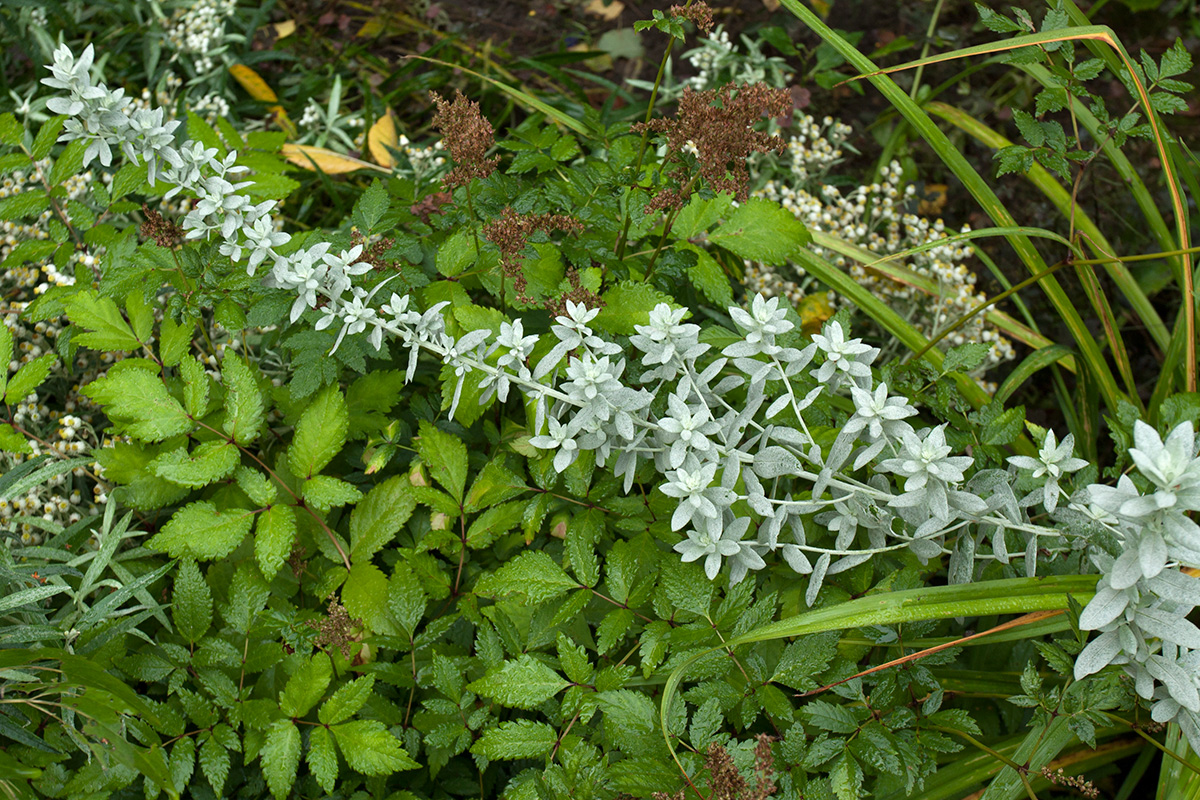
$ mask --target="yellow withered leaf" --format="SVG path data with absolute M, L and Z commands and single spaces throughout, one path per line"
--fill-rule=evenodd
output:
M 394 119 L 389 108 L 387 113 L 376 121 L 371 127 L 367 136 L 368 149 L 373 159 L 383 167 L 392 168 L 395 163 L 395 159 L 389 148 L 398 148 L 398 135 Z
M 296 24 L 294 20 L 287 20 L 273 25 L 278 40 L 279 39 L 283 39 L 293 34 L 296 29 Z
M 288 162 L 310 170 L 320 169 L 324 173 L 332 175 L 342 174 L 362 169 L 370 169 L 390 173 L 390 170 L 375 165 L 368 162 L 321 147 L 291 144 L 282 145 L 281 152 Z
M 242 64 L 234 64 L 229 67 L 229 72 L 253 99 L 269 104 L 268 109 L 276 118 L 281 128 L 286 132 L 289 137 L 295 137 L 297 132 L 286 111 L 278 102 L 278 97 L 262 77 L 249 67 Z
M 834 310 L 828 299 L 827 293 L 820 292 L 804 296 L 795 307 L 802 323 L 802 331 L 809 335 L 819 333 L 824 323 L 833 316 Z
M 584 9 L 585 13 L 593 14 L 600 17 L 606 21 L 612 21 L 618 18 L 624 9 L 624 3 L 619 0 L 612 0 L 612 2 L 606 4 L 604 0 L 592 0 Z
M 278 97 L 261 76 L 248 66 L 241 64 L 234 64 L 229 67 L 229 71 L 234 78 L 247 92 L 253 98 L 262 102 L 271 103 L 278 103 Z

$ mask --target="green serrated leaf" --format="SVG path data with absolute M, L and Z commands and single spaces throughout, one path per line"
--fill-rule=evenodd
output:
M 149 442 L 157 442 L 194 430 L 194 424 L 181 404 L 170 395 L 159 377 L 143 369 L 132 368 L 119 371 L 113 369 L 105 376 L 88 385 L 82 392 L 103 407 L 105 412 L 115 425 L 136 438 Z
M 465 513 L 472 513 L 512 498 L 520 494 L 528 489 L 521 477 L 507 468 L 502 456 L 489 461 L 476 478 L 465 498 L 464 509 Z
M 24 130 L 23 126 L 17 121 L 13 113 L 7 112 L 0 116 L 0 143 L 14 147 L 20 146 Z
M 306 504 L 323 513 L 327 512 L 332 508 L 349 504 L 359 500 L 363 495 L 356 487 L 342 480 L 327 475 L 315 475 L 301 483 L 300 492 Z
M 237 356 L 229 354 L 222 363 L 222 376 L 227 389 L 226 398 L 226 416 L 223 428 L 239 445 L 246 445 L 255 439 L 265 418 L 265 411 L 262 393 L 249 366 Z
M 662 302 L 674 308 L 678 307 L 670 297 L 647 283 L 628 280 L 617 284 L 603 294 L 605 305 L 594 321 L 595 326 L 612 333 L 627 335 L 635 334 L 636 326 L 649 324 L 649 312 Z
M 196 563 L 190 559 L 184 559 L 180 563 L 175 579 L 172 596 L 172 615 L 177 631 L 191 644 L 198 642 L 208 630 L 212 623 L 213 603 L 211 592 Z
M 549 752 L 558 740 L 557 732 L 548 724 L 527 719 L 521 719 L 501 723 L 497 726 L 485 730 L 482 735 L 471 747 L 471 752 L 493 761 L 536 758 Z
M 432 423 L 422 420 L 419 427 L 419 436 L 415 443 L 419 454 L 428 467 L 433 478 L 446 489 L 457 502 L 462 503 L 468 468 L 466 445 L 458 438 L 439 429 Z
M 232 473 L 240 461 L 240 453 L 236 446 L 226 441 L 211 441 L 200 444 L 190 453 L 183 447 L 163 454 L 152 461 L 150 467 L 157 476 L 173 483 L 195 489 L 202 488 L 223 479 Z
M 405 633 L 412 638 L 424 614 L 427 602 L 427 598 L 419 579 L 408 564 L 402 561 L 397 563 L 393 575 L 388 584 L 388 608 Z
M 57 141 L 67 117 L 63 115 L 56 115 L 45 122 L 40 129 L 33 142 L 30 153 L 33 160 L 39 161 L 47 157 Z
M 4 421 L 0 423 L 0 453 L 21 454 L 31 455 L 33 451 L 32 447 L 24 436 L 15 430 L 11 423 Z
M 180 359 L 179 364 L 179 370 L 184 382 L 183 396 L 185 405 L 189 414 L 196 419 L 201 419 L 207 414 L 210 385 L 210 378 L 202 365 L 195 359 Z
M 467 546 L 473 549 L 490 547 L 498 537 L 518 526 L 524 519 L 525 503 L 521 501 L 513 501 L 494 506 L 485 510 L 473 520 L 467 531 Z
M 981 440 L 984 444 L 995 445 L 1004 445 L 1015 441 L 1022 433 L 1024 429 L 1025 413 L 1025 406 L 1018 406 L 1004 411 L 988 422 L 983 428 L 980 435 Z
M 8 381 L 8 385 L 4 394 L 5 401 L 10 404 L 16 404 L 33 392 L 44 382 L 57 359 L 54 355 L 47 353 L 23 365 Z M 7 363 L 3 368 L 7 369 Z
M 688 240 L 707 230 L 719 219 L 727 213 L 732 204 L 734 197 L 732 193 L 724 192 L 709 198 L 703 198 L 698 194 L 693 194 L 689 201 L 680 211 L 671 229 L 671 237 L 680 240 Z
M 348 416 L 345 401 L 339 388 L 331 384 L 320 391 L 301 415 L 291 444 L 288 449 L 288 465 L 297 477 L 306 478 L 318 473 L 340 452 L 346 441 L 348 426 Z
M 743 258 L 774 265 L 783 264 L 798 249 L 811 242 L 811 237 L 804 225 L 793 214 L 774 202 L 756 197 L 738 207 L 723 224 L 709 234 L 709 241 Z
M 368 235 L 372 232 L 389 209 L 390 198 L 382 183 L 379 179 L 375 179 L 359 198 L 353 209 L 353 221 L 361 230 L 364 235 Z
M 343 722 L 359 711 L 364 706 L 371 695 L 376 678 L 372 675 L 366 675 L 339 687 L 329 699 L 324 703 L 318 713 L 318 719 L 324 725 L 333 725 Z
M 552 557 L 541 551 L 527 550 L 504 564 L 493 573 L 484 575 L 476 585 L 476 593 L 494 596 L 517 593 L 524 594 L 531 603 L 538 604 L 561 596 L 579 587 L 579 583 L 568 575 Z
M 301 748 L 301 738 L 298 728 L 288 719 L 276 721 L 271 725 L 260 753 L 263 773 L 270 791 L 275 798 L 282 798 L 289 794 L 295 781 L 299 764 Z
M 382 722 L 375 720 L 355 720 L 330 727 L 348 764 L 353 769 L 367 776 L 388 775 L 398 771 L 416 769 L 422 765 L 411 759 L 397 738 L 387 731 Z
M 216 797 L 222 797 L 224 785 L 229 773 L 230 765 L 230 758 L 228 750 L 214 738 L 210 737 L 200 747 L 198 760 L 202 771 L 212 787 Z
M 242 509 L 231 509 L 220 511 L 209 501 L 197 501 L 187 505 L 175 513 L 171 519 L 149 542 L 151 546 L 168 553 L 173 558 L 191 557 L 200 560 L 211 560 L 225 557 L 237 547 L 249 532 L 255 515 Z
M 322 697 L 332 678 L 332 667 L 330 659 L 326 654 L 317 652 L 313 656 L 290 676 L 279 698 L 281 712 L 286 716 L 295 719 L 304 718 Z
M 522 654 L 517 660 L 505 662 L 500 668 L 491 670 L 482 678 L 468 685 L 470 691 L 508 707 L 533 709 L 568 686 L 569 682 L 548 666 L 527 654 Z
M 942 368 L 943 374 L 958 371 L 967 372 L 980 366 L 991 350 L 991 346 L 980 342 L 970 342 L 959 346 L 951 348 L 946 354 Z
M 266 509 L 257 516 L 255 540 L 255 556 L 263 576 L 269 580 L 273 578 L 290 555 L 295 542 L 297 528 L 293 507 L 286 505 L 274 505 Z
M 238 467 L 235 473 L 235 479 L 238 485 L 254 503 L 262 507 L 270 506 L 277 499 L 278 493 L 277 487 L 267 476 L 255 469 L 248 467 Z
M 134 334 L 140 343 L 149 343 L 152 337 L 154 321 L 154 311 L 152 307 L 146 300 L 144 291 L 140 288 L 130 292 L 126 299 L 126 312 Z
M 388 582 L 382 571 L 368 560 L 353 561 L 350 573 L 342 590 L 342 601 L 346 609 L 352 617 L 359 618 L 369 630 L 379 633 L 393 633 L 394 629 L 388 617 Z
M 331 793 L 335 787 L 339 770 L 338 760 L 333 738 L 331 732 L 323 727 L 315 727 L 310 734 L 309 747 L 306 758 L 311 773 L 323 790 Z
M 416 505 L 416 500 L 411 490 L 411 485 L 404 476 L 395 476 L 372 488 L 356 506 L 351 514 L 349 527 L 352 562 L 367 559 L 391 542 L 410 517 Z
M 93 290 L 84 290 L 64 299 L 63 304 L 70 321 L 86 331 L 73 334 L 73 343 L 101 351 L 115 351 L 128 352 L 138 349 L 142 343 L 124 318 L 115 302 L 111 298 L 98 296 Z

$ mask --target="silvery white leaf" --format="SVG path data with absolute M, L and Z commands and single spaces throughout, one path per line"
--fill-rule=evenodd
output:
M 805 596 L 806 605 L 811 607 L 817 598 L 820 589 L 822 585 L 828 568 L 830 563 L 831 557 L 828 553 L 824 553 L 818 559 L 811 574 Z
M 955 548 L 951 555 L 948 570 L 948 580 L 951 585 L 970 583 L 972 579 L 975 554 L 975 539 L 973 535 L 964 532 L 958 538 Z
M 801 471 L 802 466 L 799 460 L 791 453 L 782 447 L 776 446 L 768 446 L 755 454 L 752 468 L 757 476 L 767 479 L 794 475 Z
M 788 407 L 791 398 L 785 394 L 776 399 L 769 407 L 765 415 L 767 419 L 771 419 Z
M 1124 614 L 1129 602 L 1129 597 L 1126 592 L 1116 590 L 1106 585 L 1102 585 L 1080 615 L 1079 624 L 1082 630 L 1099 630 Z
M 775 426 L 770 429 L 770 437 L 780 443 L 797 447 L 802 447 L 809 444 L 808 438 L 800 431 L 793 428 L 781 426 Z
M 1139 555 L 1136 549 L 1130 549 L 1121 554 L 1113 565 L 1112 570 L 1109 574 L 1109 581 L 1114 589 L 1124 589 L 1133 586 L 1142 576 Z
M 1184 617 L 1172 614 L 1161 609 L 1144 608 L 1138 610 L 1136 619 L 1140 627 L 1149 635 L 1177 645 L 1191 649 L 1200 649 L 1200 630 Z M 1196 710 L 1200 711 L 1200 706 Z
M 837 574 L 853 568 L 869 560 L 873 554 L 869 553 L 860 553 L 843 557 L 831 565 L 827 571 L 827 575 Z
M 803 551 L 797 545 L 783 545 L 781 549 L 782 554 L 785 560 L 793 570 L 800 574 L 808 574 L 812 572 L 813 568 Z
M 1104 668 L 1119 654 L 1121 649 L 1118 635 L 1114 632 L 1106 632 L 1092 640 L 1077 657 L 1074 667 L 1074 678 L 1079 680 Z
M 1190 607 L 1200 606 L 1200 578 L 1187 575 L 1177 570 L 1167 569 L 1156 576 L 1150 585 L 1153 592 L 1159 597 Z
M 1186 708 L 1194 712 L 1200 712 L 1200 695 L 1190 675 L 1176 664 L 1161 657 L 1151 659 L 1145 664 L 1147 671 L 1164 684 L 1170 693 L 1172 698 Z

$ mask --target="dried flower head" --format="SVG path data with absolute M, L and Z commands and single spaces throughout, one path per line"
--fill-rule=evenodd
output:
M 444 144 L 457 165 L 443 178 L 443 185 L 449 188 L 466 185 L 474 178 L 486 178 L 493 173 L 499 161 L 499 156 L 487 157 L 486 153 L 494 145 L 494 129 L 481 113 L 478 104 L 469 100 L 457 89 L 455 99 L 451 102 L 432 92 L 430 96 L 437 108 L 433 121 L 433 126 L 442 133 Z
M 344 658 L 349 658 L 351 646 L 357 641 L 355 632 L 362 624 L 361 620 L 351 618 L 347 610 L 335 598 L 330 600 L 326 619 L 318 621 L 310 620 L 307 624 L 318 632 L 314 642 L 317 647 L 335 646 L 339 648 Z
M 772 151 L 780 154 L 788 147 L 785 139 L 754 130 L 752 126 L 765 117 L 779 117 L 792 112 L 792 99 L 788 89 L 775 89 L 761 83 L 733 87 L 729 85 L 697 92 L 688 86 L 680 99 L 676 119 L 661 118 L 634 125 L 636 131 L 648 130 L 665 134 L 673 157 L 690 145 L 695 148 L 700 165 L 700 174 L 715 192 L 730 191 L 742 202 L 747 198 L 748 169 L 745 161 L 751 153 Z
M 425 197 L 417 203 L 410 206 L 410 213 L 418 216 L 425 224 L 429 224 L 432 214 L 444 214 L 443 206 L 453 201 L 452 195 L 447 192 L 436 192 Z
M 567 269 L 565 277 L 571 288 L 560 296 L 552 300 L 548 300 L 542 305 L 554 316 L 563 316 L 568 314 L 567 303 L 569 302 L 584 306 L 590 309 L 604 308 L 605 304 L 598 294 L 589 290 L 582 285 L 578 271 L 572 267 Z
M 521 268 L 522 260 L 521 254 L 533 233 L 557 230 L 578 234 L 584 227 L 581 222 L 567 215 L 549 214 L 519 214 L 510 207 L 503 210 L 501 217 L 485 225 L 483 229 L 484 237 L 498 246 L 501 254 L 500 266 L 503 274 L 513 279 L 519 300 L 527 303 L 531 301 L 526 292 L 527 282 Z
M 144 239 L 153 239 L 158 246 L 166 248 L 174 248 L 180 245 L 183 240 L 184 232 L 179 226 L 172 221 L 165 219 L 162 215 L 143 204 L 142 209 L 145 219 L 138 230 Z
M 1053 785 L 1068 787 L 1075 790 L 1090 800 L 1097 800 L 1100 794 L 1098 788 L 1090 781 L 1081 776 L 1068 776 L 1061 767 L 1053 771 L 1048 767 L 1042 767 L 1041 775 Z
M 358 229 L 351 231 L 351 246 L 363 245 L 363 249 L 357 261 L 370 264 L 373 269 L 378 272 L 385 272 L 400 271 L 399 265 L 394 261 L 386 259 L 385 254 L 395 245 L 395 240 L 388 237 L 383 237 L 374 242 L 370 242 Z
M 695 24 L 697 28 L 707 33 L 712 29 L 714 23 L 713 12 L 711 8 L 703 2 L 696 2 L 689 6 L 675 5 L 670 8 L 668 13 L 672 16 L 688 19 Z

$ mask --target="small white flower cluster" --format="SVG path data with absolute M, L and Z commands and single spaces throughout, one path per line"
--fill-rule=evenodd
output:
M 429 147 L 418 147 L 404 135 L 399 135 L 398 144 L 400 150 L 405 156 L 408 162 L 408 167 L 398 163 L 394 168 L 397 173 L 405 177 L 410 177 L 417 181 L 428 181 L 442 172 L 446 165 L 443 140 L 437 140 Z
M 744 53 L 735 47 L 723 26 L 718 25 L 710 36 L 701 38 L 699 47 L 682 55 L 697 71 L 696 75 L 684 82 L 682 86 L 690 86 L 699 91 L 730 83 L 738 84 L 767 82 L 774 86 L 781 86 L 787 83 L 793 71 L 783 58 L 766 56 L 761 51 L 762 41 L 742 35 L 741 41 L 745 49 Z
M 237 0 L 196 0 L 173 20 L 166 32 L 167 42 L 180 54 L 186 54 L 194 57 L 194 66 L 198 74 L 210 73 L 215 67 L 214 57 L 226 42 L 226 21 L 236 10 Z
M 895 161 L 883 169 L 880 182 L 859 186 L 845 193 L 830 184 L 805 188 L 837 158 L 838 149 L 832 142 L 826 147 L 811 148 L 806 144 L 791 150 L 790 180 L 768 180 L 754 195 L 777 201 L 813 230 L 827 232 L 882 257 L 949 238 L 942 220 L 931 221 L 903 209 L 915 199 L 916 186 L 903 184 L 901 166 Z M 811 250 L 840 267 L 847 267 L 851 276 L 897 310 L 927 336 L 934 336 L 987 300 L 986 295 L 976 289 L 976 275 L 963 263 L 973 254 L 969 244 L 949 242 L 908 256 L 896 263 L 936 282 L 938 293 L 932 296 L 818 246 Z M 943 340 L 945 348 L 980 341 L 991 347 L 980 373 L 1016 355 L 1011 342 L 979 314 Z M 786 296 L 793 304 L 804 298 L 808 284 L 803 268 L 793 266 L 800 281 L 789 280 L 760 266 L 748 263 L 746 281 L 751 290 Z
M 73 485 L 72 476 L 59 475 L 30 490 L 24 495 L 10 500 L 0 499 L 0 530 L 9 533 L 15 542 L 22 546 L 37 546 L 44 542 L 47 530 L 53 530 L 73 524 L 84 518 L 99 513 L 98 506 L 86 500 L 83 493 Z
M 221 95 L 215 92 L 210 92 L 193 101 L 189 99 L 188 106 L 193 112 L 202 117 L 211 125 L 216 123 L 217 118 L 227 118 L 230 113 L 230 106 L 227 100 Z
M 315 125 L 320 122 L 324 115 L 324 110 L 318 101 L 314 97 L 310 97 L 298 122 L 299 127 L 306 129 Z
M 52 286 L 74 284 L 73 267 L 81 263 L 91 268 L 103 251 L 99 248 L 92 252 L 81 249 L 72 254 L 67 269 L 59 269 L 49 257 L 20 264 L 8 264 L 0 278 L 0 283 L 15 289 L 30 289 L 36 294 L 42 294 Z M 47 209 L 31 222 L 0 220 L 0 262 L 4 262 L 16 246 L 24 241 L 33 240 L 46 241 L 51 238 L 50 221 L 55 218 L 54 210 Z M 0 180 L 0 200 L 26 192 L 45 193 L 48 186 L 50 163 L 48 159 L 32 163 L 30 170 L 14 170 Z M 67 177 L 60 185 L 65 191 L 65 200 L 74 202 L 81 201 L 89 191 L 95 176 L 92 171 Z M 63 214 L 70 220 L 70 210 L 60 203 Z

